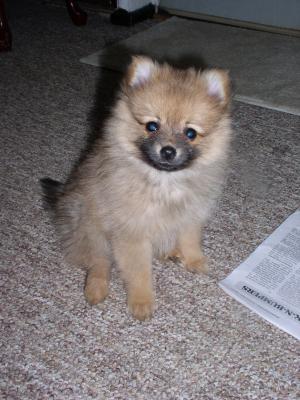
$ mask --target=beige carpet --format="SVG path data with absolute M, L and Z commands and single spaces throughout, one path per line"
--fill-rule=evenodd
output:
M 227 186 L 214 217 L 205 232 L 204 248 L 211 261 L 212 277 L 195 276 L 185 272 L 181 265 L 170 262 L 154 264 L 157 298 L 157 311 L 151 321 L 140 323 L 132 319 L 125 306 L 125 293 L 117 271 L 113 271 L 110 295 L 103 305 L 91 307 L 86 304 L 83 295 L 84 273 L 63 262 L 49 215 L 43 210 L 39 179 L 46 176 L 64 181 L 97 123 L 107 110 L 117 75 L 77 62 L 83 55 L 148 27 L 154 22 L 147 22 L 130 29 L 110 25 L 108 19 L 90 13 L 89 24 L 81 30 L 71 24 L 63 6 L 59 8 L 36 0 L 28 0 L 25 5 L 13 0 L 8 3 L 14 40 L 14 52 L 1 55 L 0 93 L 1 224 L 0 241 L 1 248 L 0 357 L 0 398 L 7 400 L 91 400 L 175 399 L 186 400 L 275 400 L 299 400 L 299 341 L 267 323 L 224 293 L 218 286 L 218 282 L 237 266 L 253 249 L 299 206 L 299 117 L 236 102 L 233 109 L 235 137 L 232 164 Z

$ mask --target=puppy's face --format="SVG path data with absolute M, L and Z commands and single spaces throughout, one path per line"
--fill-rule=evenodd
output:
M 213 133 L 221 119 L 226 115 L 229 98 L 229 79 L 226 72 L 214 69 L 200 73 L 193 69 L 183 71 L 174 69 L 168 65 L 160 65 L 145 57 L 135 57 L 129 68 L 123 84 L 123 100 L 125 100 L 122 118 L 126 120 L 127 131 L 124 135 L 123 139 L 128 141 L 128 148 L 135 148 L 134 155 L 155 169 L 169 172 L 176 171 L 189 167 L 197 158 L 203 156 L 209 144 L 209 136 Z

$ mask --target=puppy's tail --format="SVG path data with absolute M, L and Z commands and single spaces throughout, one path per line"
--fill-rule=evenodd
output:
M 57 202 L 60 196 L 63 192 L 63 187 L 64 187 L 63 183 L 57 181 L 50 178 L 41 178 L 40 181 L 43 193 L 44 205 L 46 209 L 55 210 Z

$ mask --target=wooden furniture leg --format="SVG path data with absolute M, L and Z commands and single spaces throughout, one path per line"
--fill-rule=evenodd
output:
M 0 51 L 7 51 L 11 50 L 12 45 L 12 41 L 11 32 L 9 28 L 8 22 L 5 11 L 4 4 L 4 0 L 0 0 Z
M 81 9 L 76 0 L 66 0 L 66 4 L 68 12 L 72 20 L 75 25 L 80 26 L 85 25 L 87 21 L 87 13 Z

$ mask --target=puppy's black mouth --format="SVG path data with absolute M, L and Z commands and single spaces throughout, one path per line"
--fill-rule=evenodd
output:
M 161 157 L 155 150 L 155 141 L 151 139 L 144 139 L 136 142 L 140 154 L 140 158 L 146 163 L 151 166 L 160 171 L 172 172 L 181 170 L 186 168 L 191 165 L 194 159 L 197 157 L 198 153 L 196 149 L 191 147 L 184 143 L 177 147 L 177 152 L 181 154 L 176 156 L 171 160 L 166 160 Z M 180 152 L 178 151 L 180 148 Z
M 174 164 L 166 162 L 160 162 L 152 159 L 143 153 L 142 159 L 149 165 L 153 167 L 158 170 L 163 171 L 167 171 L 169 172 L 181 170 L 187 167 L 191 162 L 191 161 L 186 160 L 186 162 L 179 164 Z

